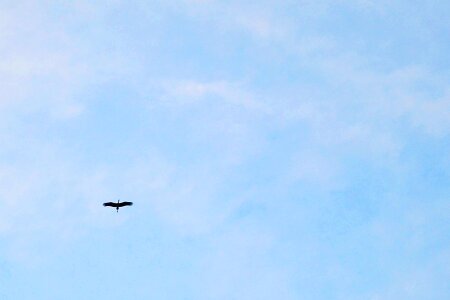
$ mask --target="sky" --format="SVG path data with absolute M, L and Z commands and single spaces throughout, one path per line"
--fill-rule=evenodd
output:
M 214 0 L 98 0 L 54 1 L 0 0 L 0 299 L 184 299 L 188 300 L 253 299 L 450 299 L 450 34 L 449 1 L 295 0 L 224 1 Z M 102 206 L 103 201 L 132 201 L 135 205 L 118 211 Z

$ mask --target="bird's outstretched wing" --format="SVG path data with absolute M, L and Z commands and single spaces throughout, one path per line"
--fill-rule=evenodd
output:
M 133 204 L 133 202 L 122 202 L 118 204 L 121 206 L 119 207 L 126 206 L 132 206 Z
M 107 203 L 103 203 L 103 206 L 117 207 L 117 203 L 109 202 L 105 202 Z

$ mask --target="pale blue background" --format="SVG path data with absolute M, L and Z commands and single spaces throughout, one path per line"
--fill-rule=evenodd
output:
M 327 1 L 235 1 L 201 0 L 129 1 L 1 1 L 0 6 L 0 299 L 365 299 L 450 299 L 450 1 L 373 1 L 369 0 Z M 135 206 L 118 211 L 100 206 L 102 201 L 135 201 Z

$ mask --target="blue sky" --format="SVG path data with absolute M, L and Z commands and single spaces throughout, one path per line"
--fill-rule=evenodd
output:
M 450 297 L 450 58 L 450 1 L 382 1 L 360 0 L 336 1 L 244 1 L 192 0 L 143 1 L 0 1 L 0 299 L 446 299 Z M 135 206 L 115 212 L 100 205 L 118 199 L 135 202 Z

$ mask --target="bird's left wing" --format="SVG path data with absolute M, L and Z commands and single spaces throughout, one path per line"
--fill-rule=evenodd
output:
M 103 203 L 103 206 L 109 206 L 114 207 L 116 203 L 110 202 L 106 202 L 108 203 Z

